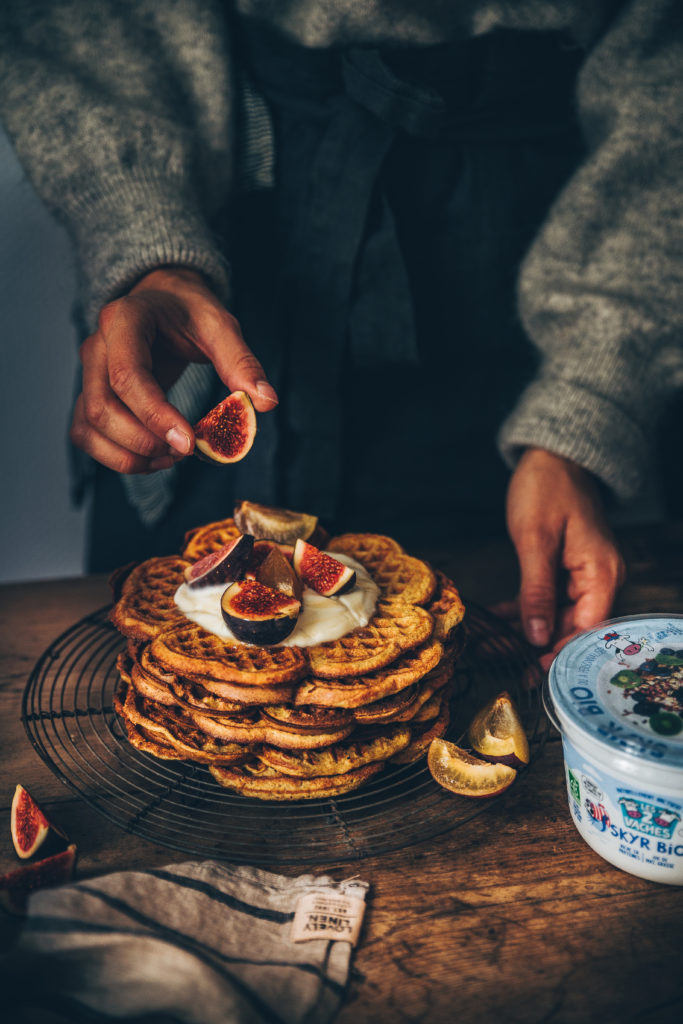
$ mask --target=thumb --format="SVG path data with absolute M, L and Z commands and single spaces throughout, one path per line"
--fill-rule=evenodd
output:
M 553 634 L 556 612 L 556 574 L 560 540 L 544 530 L 536 530 L 525 534 L 516 541 L 521 576 L 519 600 L 522 626 L 527 639 L 536 646 L 544 646 L 549 643 Z

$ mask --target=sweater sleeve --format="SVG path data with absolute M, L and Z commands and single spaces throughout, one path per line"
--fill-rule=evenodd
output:
M 557 200 L 522 266 L 519 282 L 519 310 L 525 329 L 541 353 L 540 371 L 500 430 L 499 445 L 510 466 L 527 446 L 545 448 L 570 459 L 594 473 L 622 499 L 634 496 L 643 482 L 658 415 L 675 389 L 683 384 L 683 218 L 681 208 L 681 172 L 683 168 L 683 15 L 677 0 L 637 0 L 622 5 L 620 14 L 588 55 L 578 81 L 578 110 L 589 152 L 584 162 Z
M 225 199 L 232 177 L 232 131 L 231 76 L 226 23 L 220 0 L 179 0 L 165 5 L 149 0 L 4 0 L 0 17 L 0 115 L 26 172 L 47 207 L 67 229 L 75 246 L 82 306 L 91 330 L 104 303 L 125 292 L 145 272 L 164 264 L 182 264 L 204 274 L 225 302 L 228 288 L 227 268 L 210 226 Z

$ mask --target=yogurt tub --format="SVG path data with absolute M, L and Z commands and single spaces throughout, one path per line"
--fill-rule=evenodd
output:
M 683 885 L 683 615 L 657 614 L 612 619 L 572 639 L 555 658 L 544 686 L 543 698 L 546 711 L 562 737 L 569 807 L 574 824 L 588 845 L 610 863 L 630 873 L 656 882 Z

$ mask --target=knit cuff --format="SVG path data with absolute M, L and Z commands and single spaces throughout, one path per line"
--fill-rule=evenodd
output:
M 558 378 L 545 378 L 533 382 L 523 393 L 515 409 L 501 427 L 498 437 L 498 446 L 505 461 L 513 469 L 523 450 L 530 447 L 543 448 L 568 459 L 594 474 L 622 500 L 633 498 L 641 487 L 646 476 L 645 468 L 651 455 L 650 445 L 641 427 L 619 407 L 602 396 Z
M 172 178 L 155 178 L 139 175 L 134 177 L 116 177 L 109 179 L 96 190 L 85 188 L 74 190 L 62 213 L 74 238 L 79 265 L 81 302 L 88 329 L 95 330 L 100 309 L 108 302 L 125 293 L 145 274 L 162 265 L 179 265 L 201 273 L 223 303 L 229 300 L 229 273 L 227 264 L 201 210 L 182 181 Z

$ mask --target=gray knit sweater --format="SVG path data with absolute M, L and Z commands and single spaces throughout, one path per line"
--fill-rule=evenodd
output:
M 587 52 L 578 83 L 577 104 L 588 147 L 587 158 L 555 202 L 520 271 L 519 306 L 525 329 L 543 356 L 540 371 L 500 430 L 500 448 L 511 465 L 524 446 L 540 446 L 570 458 L 595 473 L 622 498 L 636 494 L 649 458 L 652 429 L 666 398 L 683 382 L 682 315 L 683 244 L 680 173 L 683 168 L 683 12 L 679 0 L 452 0 L 414 0 L 237 0 L 231 6 L 308 46 L 432 44 L 509 28 L 569 31 Z M 258 104 L 239 84 L 231 57 L 226 0 L 3 0 L 0 16 L 0 112 L 19 157 L 39 194 L 71 234 L 77 254 L 82 302 L 91 327 L 102 304 L 125 292 L 136 279 L 158 264 L 183 264 L 205 273 L 229 303 L 228 275 L 210 226 L 229 189 L 268 184 L 270 154 Z M 234 129 L 242 104 L 255 131 L 240 141 L 237 167 Z

